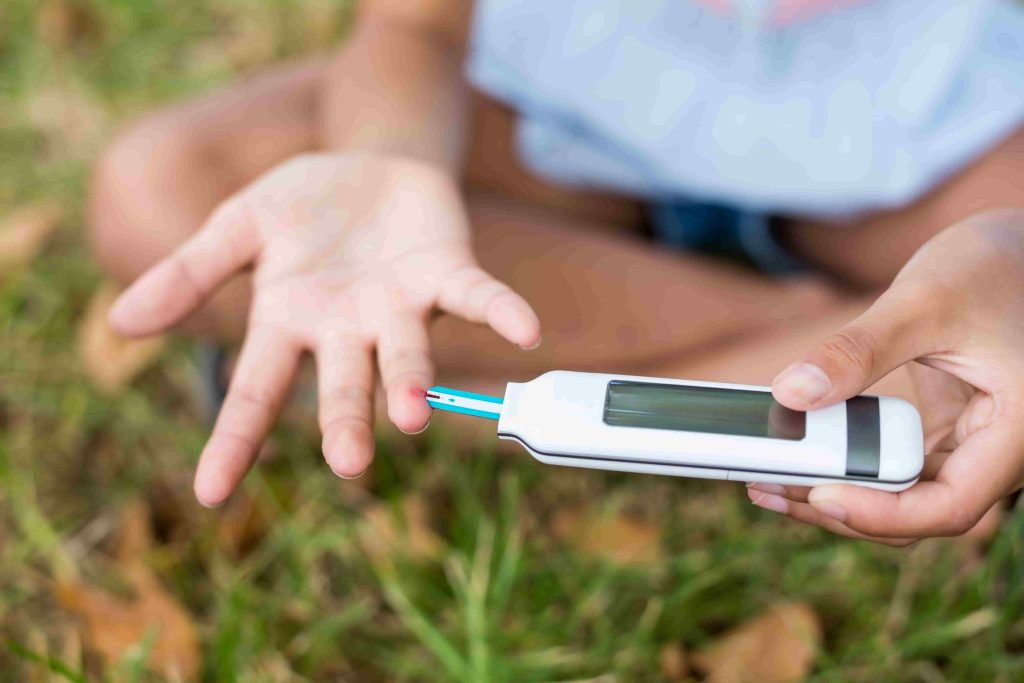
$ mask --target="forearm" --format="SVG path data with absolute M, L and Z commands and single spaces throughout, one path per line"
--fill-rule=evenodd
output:
M 1024 126 L 985 156 L 909 206 L 866 216 L 852 225 L 841 227 L 808 221 L 794 221 L 787 236 L 794 251 L 808 260 L 854 284 L 869 288 L 885 287 L 921 245 L 946 228 L 971 216 L 995 209 L 1024 206 Z
M 401 16 L 399 12 L 377 9 L 363 12 L 351 37 L 337 55 L 325 78 L 321 114 L 322 138 L 327 149 L 364 150 L 413 158 L 432 163 L 456 175 L 461 173 L 467 125 L 467 90 L 462 73 L 462 37 L 464 21 L 457 16 L 437 19 Z M 455 22 L 455 27 L 439 25 L 440 21 Z

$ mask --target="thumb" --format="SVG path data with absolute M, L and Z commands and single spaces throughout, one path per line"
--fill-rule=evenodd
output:
M 243 200 L 237 194 L 215 210 L 202 228 L 167 257 L 152 267 L 124 291 L 110 310 L 109 319 L 113 328 L 125 336 L 144 336 L 161 331 L 179 322 L 200 307 L 221 284 L 237 271 L 257 257 L 260 247 L 258 230 Z
M 812 351 L 777 375 L 772 385 L 773 396 L 782 404 L 796 410 L 809 410 L 825 406 L 854 397 L 896 368 L 928 352 L 928 343 L 933 339 L 935 299 L 893 287 L 886 291 L 866 312 L 820 343 Z

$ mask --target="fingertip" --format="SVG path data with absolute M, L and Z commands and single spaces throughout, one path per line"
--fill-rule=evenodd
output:
M 219 434 L 215 431 L 211 436 L 199 458 L 193 486 L 197 500 L 205 507 L 216 507 L 225 503 L 231 495 L 249 467 L 247 463 L 251 461 L 241 441 Z
M 755 506 L 774 512 L 781 514 L 787 514 L 789 511 L 789 501 L 779 495 L 762 492 L 756 489 L 751 488 L 747 489 L 748 497 Z
M 759 491 L 763 493 L 785 496 L 787 493 L 787 489 L 782 485 L 771 483 L 765 483 L 751 482 L 747 484 L 748 493 L 751 491 Z
M 771 388 L 774 398 L 783 405 L 794 410 L 806 411 L 819 407 L 832 389 L 832 382 L 823 370 L 816 365 L 805 362 L 798 362 L 791 365 L 778 374 L 772 382 Z
M 808 494 L 808 501 L 812 502 L 816 501 L 839 500 L 843 498 L 843 493 L 849 486 L 841 484 L 824 484 L 812 487 Z
M 420 433 L 426 429 L 432 414 L 432 410 L 429 406 L 424 409 L 409 410 L 408 408 L 389 409 L 389 417 L 393 424 L 402 432 L 410 435 Z
M 178 291 L 171 273 L 162 264 L 158 264 L 140 277 L 119 295 L 108 311 L 107 320 L 111 328 L 119 334 L 126 337 L 142 337 L 159 331 L 167 324 L 166 317 L 175 318 L 179 316 L 180 300 L 168 299 L 166 295 L 167 291 Z
M 845 522 L 848 516 L 849 501 L 846 500 L 845 493 L 849 486 L 832 484 L 814 487 L 808 494 L 808 503 L 816 510 L 840 522 Z
M 419 387 L 411 386 L 403 389 L 394 390 L 389 396 L 388 405 L 388 415 L 393 424 L 402 432 L 408 434 L 414 434 L 422 432 L 428 424 L 433 411 L 426 399 L 426 390 Z
M 363 476 L 368 468 L 368 464 L 365 465 L 357 460 L 345 458 L 332 457 L 328 457 L 325 451 L 325 457 L 333 473 L 341 479 L 350 480 L 357 479 Z
M 126 337 L 139 336 L 137 306 L 134 300 L 134 290 L 130 288 L 118 296 L 107 312 L 107 324 L 117 333 Z
M 231 492 L 230 488 L 226 488 L 222 483 L 201 474 L 198 472 L 193 485 L 194 494 L 197 500 L 203 507 L 210 508 L 216 508 L 222 506 L 229 497 Z
M 541 336 L 538 330 L 534 338 L 527 342 L 519 344 L 520 348 L 525 351 L 531 351 L 536 349 L 540 347 L 542 342 Z
M 325 436 L 322 446 L 324 457 L 329 466 L 334 474 L 343 479 L 356 479 L 363 475 L 372 461 L 374 453 L 372 433 L 367 425 L 365 429 L 353 427 L 345 427 Z
M 525 350 L 533 350 L 541 344 L 541 326 L 539 318 L 525 299 L 510 290 L 507 294 L 493 305 L 488 316 L 488 324 L 505 339 Z
M 125 302 L 125 294 L 128 292 L 122 292 L 115 300 L 107 312 L 107 321 L 110 326 L 116 330 L 120 331 L 122 321 L 126 316 L 126 308 L 130 305 Z

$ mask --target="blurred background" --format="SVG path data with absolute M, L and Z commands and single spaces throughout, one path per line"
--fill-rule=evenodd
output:
M 119 125 L 149 108 L 209 89 L 286 56 L 327 49 L 343 38 L 351 4 L 328 0 L 162 0 L 3 0 L 0 11 L 0 681 L 257 681 L 1008 681 L 1024 680 L 1024 519 L 1018 511 L 987 541 L 928 541 L 900 551 L 841 539 L 756 509 L 739 485 L 543 468 L 520 452 L 499 452 L 492 438 L 473 448 L 453 446 L 460 418 L 440 419 L 417 439 L 382 433 L 376 464 L 361 480 L 340 481 L 323 464 L 314 419 L 295 409 L 279 425 L 263 460 L 228 506 L 202 510 L 190 494 L 193 466 L 206 434 L 204 407 L 195 403 L 200 376 L 193 345 L 176 337 L 128 343 L 109 332 L 103 319 L 114 293 L 86 252 L 82 219 L 87 173 L 94 156 Z

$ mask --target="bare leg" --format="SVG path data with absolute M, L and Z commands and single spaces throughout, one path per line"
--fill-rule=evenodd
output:
M 788 237 L 795 250 L 827 270 L 866 287 L 886 286 L 915 251 L 927 240 L 945 228 L 974 214 L 988 210 L 1017 206 L 1021 204 L 1021 188 L 1024 184 L 1024 128 L 1021 128 L 985 155 L 916 202 L 906 207 L 867 216 L 850 226 L 837 226 L 815 221 L 798 221 L 790 228 Z

